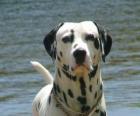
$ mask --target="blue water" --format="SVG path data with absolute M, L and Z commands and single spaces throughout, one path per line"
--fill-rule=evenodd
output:
M 107 105 L 108 112 L 109 116 L 138 116 L 140 113 L 140 45 L 140 0 L 85 0 L 87 1 L 81 0 L 40 0 L 0 0 L 0 110 L 1 116 L 31 116 L 31 107 L 32 101 L 34 97 L 37 93 L 45 84 L 42 76 L 35 71 L 30 64 L 30 60 L 36 60 L 40 62 L 46 66 L 46 68 L 50 70 L 53 75 L 54 73 L 54 67 L 53 63 L 50 58 L 47 54 L 44 48 L 42 41 L 45 35 L 56 25 L 61 22 L 70 21 L 75 21 L 92 20 L 102 25 L 111 32 L 113 39 L 113 47 L 106 61 L 102 68 L 102 76 L 104 81 L 105 89 L 105 94 Z

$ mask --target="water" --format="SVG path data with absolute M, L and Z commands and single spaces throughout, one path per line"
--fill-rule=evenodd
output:
M 32 101 L 37 92 L 45 85 L 42 76 L 35 71 L 30 64 L 30 60 L 36 60 L 40 62 L 46 66 L 53 74 L 54 72 L 54 67 L 53 63 L 50 58 L 47 54 L 42 43 L 42 41 L 47 32 L 60 22 L 69 21 L 73 21 L 94 20 L 102 25 L 111 32 L 113 39 L 113 47 L 103 66 L 102 70 L 105 88 L 105 93 L 107 105 L 109 116 L 121 116 L 125 115 L 130 116 L 138 116 L 140 113 L 140 54 L 140 17 L 140 1 L 138 0 L 94 0 L 85 0 L 87 1 L 79 0 L 63 0 L 59 1 L 55 0 L 1 0 L 0 3 L 0 110 L 1 116 L 31 116 L 31 107 Z

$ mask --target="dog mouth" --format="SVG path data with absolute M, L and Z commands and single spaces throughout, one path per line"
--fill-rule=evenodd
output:
M 90 67 L 88 65 L 84 64 L 76 64 L 73 68 L 72 66 L 72 70 L 75 74 L 75 75 L 79 76 L 83 76 L 89 73 L 90 69 Z
M 89 70 L 89 66 L 88 66 L 85 64 L 76 64 L 76 65 L 73 69 L 73 70 L 77 70 L 79 68 L 84 68 L 85 70 Z

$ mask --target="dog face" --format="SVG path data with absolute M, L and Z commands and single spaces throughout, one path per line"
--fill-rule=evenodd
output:
M 83 72 L 88 72 L 93 69 L 93 65 L 97 65 L 102 57 L 103 61 L 105 61 L 105 58 L 110 51 L 112 43 L 112 41 L 111 36 L 98 26 L 97 24 L 90 21 L 83 21 L 85 22 L 75 23 L 71 23 L 69 22 L 63 23 L 59 25 L 48 34 L 47 35 L 44 40 L 44 44 L 46 49 L 49 54 L 53 59 L 57 59 L 56 61 L 62 65 L 66 65 L 68 66 L 70 71 L 75 73 L 79 75 L 79 74 L 83 74 Z

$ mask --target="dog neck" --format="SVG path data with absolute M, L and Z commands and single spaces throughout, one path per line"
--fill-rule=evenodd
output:
M 96 64 L 98 65 L 93 66 L 93 70 L 90 71 L 87 75 L 81 76 L 76 76 L 70 73 L 69 70 L 69 66 L 65 65 L 61 66 L 59 65 L 55 65 L 58 66 L 56 70 L 54 84 L 54 92 L 58 99 L 64 103 L 62 104 L 64 104 L 68 107 L 74 111 L 79 112 L 87 112 L 91 110 L 93 106 L 97 103 L 98 98 L 102 95 L 102 91 L 103 87 L 101 76 L 100 64 Z

